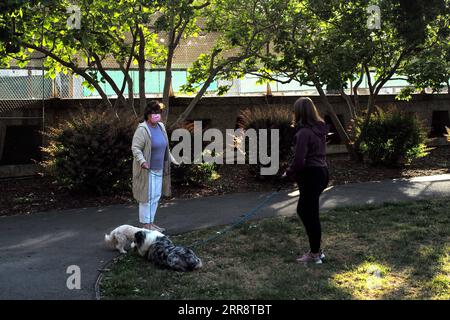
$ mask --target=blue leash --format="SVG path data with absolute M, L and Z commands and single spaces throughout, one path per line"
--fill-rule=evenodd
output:
M 191 245 L 188 247 L 197 247 L 202 246 L 209 242 L 213 241 L 227 233 L 236 227 L 240 225 L 249 219 L 254 215 L 264 206 L 276 195 L 278 194 L 281 189 L 281 185 L 277 190 L 273 192 L 268 196 L 267 196 L 265 200 L 251 210 L 240 219 L 226 228 L 212 236 L 204 240 L 200 240 L 195 242 Z

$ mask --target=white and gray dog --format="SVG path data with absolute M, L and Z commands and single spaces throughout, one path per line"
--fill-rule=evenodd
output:
M 129 225 L 121 225 L 114 229 L 109 235 L 105 233 L 105 243 L 112 248 L 116 249 L 121 253 L 125 254 L 126 252 L 125 248 L 128 244 L 134 240 L 134 236 L 136 232 L 143 230 L 144 229 L 136 227 Z
M 160 267 L 171 269 L 171 270 L 183 272 L 196 270 L 202 267 L 202 262 L 190 248 L 179 246 L 175 246 L 168 237 L 156 231 L 145 230 L 147 231 L 140 231 L 136 232 L 134 242 L 131 246 L 136 248 L 141 256 L 146 256 L 149 261 Z

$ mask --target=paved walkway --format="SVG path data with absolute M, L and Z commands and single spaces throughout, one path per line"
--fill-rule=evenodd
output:
M 0 299 L 91 299 L 95 297 L 94 287 L 95 281 L 103 265 L 117 255 L 116 251 L 105 248 L 103 241 L 104 233 L 121 224 L 137 224 L 137 206 L 118 205 L 106 207 L 77 209 L 58 212 L 40 213 L 27 216 L 0 217 Z M 260 203 L 270 193 L 244 193 L 187 200 L 178 200 L 167 202 L 161 207 L 157 215 L 156 223 L 167 228 L 170 235 L 192 230 L 231 223 Z M 435 197 L 450 196 L 450 174 L 437 176 L 417 178 L 408 180 L 398 180 L 345 185 L 333 187 L 326 190 L 321 199 L 321 210 L 327 210 L 340 206 L 344 206 L 424 199 Z M 298 191 L 281 191 L 257 214 L 255 218 L 294 214 L 296 207 Z M 66 270 L 69 265 L 78 265 L 81 269 L 81 290 L 69 290 L 66 286 L 67 277 Z

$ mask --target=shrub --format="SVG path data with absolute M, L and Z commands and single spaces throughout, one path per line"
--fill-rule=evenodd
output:
M 292 109 L 286 106 L 282 106 L 280 107 L 256 107 L 242 111 L 240 115 L 240 120 L 238 124 L 242 129 L 247 130 L 251 128 L 256 130 L 263 129 L 278 129 L 280 138 L 279 142 L 280 168 L 277 175 L 281 175 L 292 157 L 292 146 L 295 129 L 292 125 Z M 260 175 L 260 170 L 262 166 L 258 160 L 258 164 L 249 166 L 250 173 L 258 178 L 265 179 L 269 179 L 277 176 L 264 176 Z M 246 153 L 248 153 L 248 144 L 246 144 Z M 270 140 L 270 130 L 267 138 Z M 270 147 L 268 151 L 270 153 Z
M 172 166 L 172 180 L 175 185 L 184 186 L 203 186 L 214 179 L 217 174 L 217 165 L 213 163 L 203 163 L 199 164 L 182 164 L 179 166 Z
M 79 192 L 93 192 L 99 194 L 106 194 L 124 190 L 129 191 L 131 187 L 132 169 L 132 163 L 133 157 L 130 149 L 132 138 L 138 122 L 134 115 L 121 113 L 119 119 L 109 111 L 102 112 L 81 110 L 79 114 L 75 115 L 44 133 L 48 138 L 48 147 L 43 148 L 44 160 L 41 165 L 45 173 L 51 174 L 60 185 Z
M 426 156 L 428 150 L 425 144 L 426 140 L 426 132 L 417 117 L 412 114 L 407 114 L 392 108 L 386 112 L 380 109 L 372 115 L 367 128 L 366 137 L 362 144 L 362 150 L 375 165 L 381 165 L 390 167 L 408 164 L 414 159 Z

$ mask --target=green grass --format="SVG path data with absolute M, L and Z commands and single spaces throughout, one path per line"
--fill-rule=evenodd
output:
M 204 268 L 199 271 L 188 273 L 181 273 L 158 269 L 142 258 L 132 254 L 121 257 L 104 276 L 101 283 L 101 294 L 103 299 L 450 299 L 450 198 L 406 203 L 390 203 L 380 206 L 367 206 L 336 209 L 322 214 L 323 247 L 327 256 L 326 263 L 319 265 L 299 265 L 294 259 L 308 249 L 308 242 L 303 228 L 297 217 L 281 217 L 249 222 L 206 246 L 194 250 L 203 260 Z M 171 237 L 175 244 L 187 245 L 198 239 L 205 238 L 224 228 L 214 228 Z

